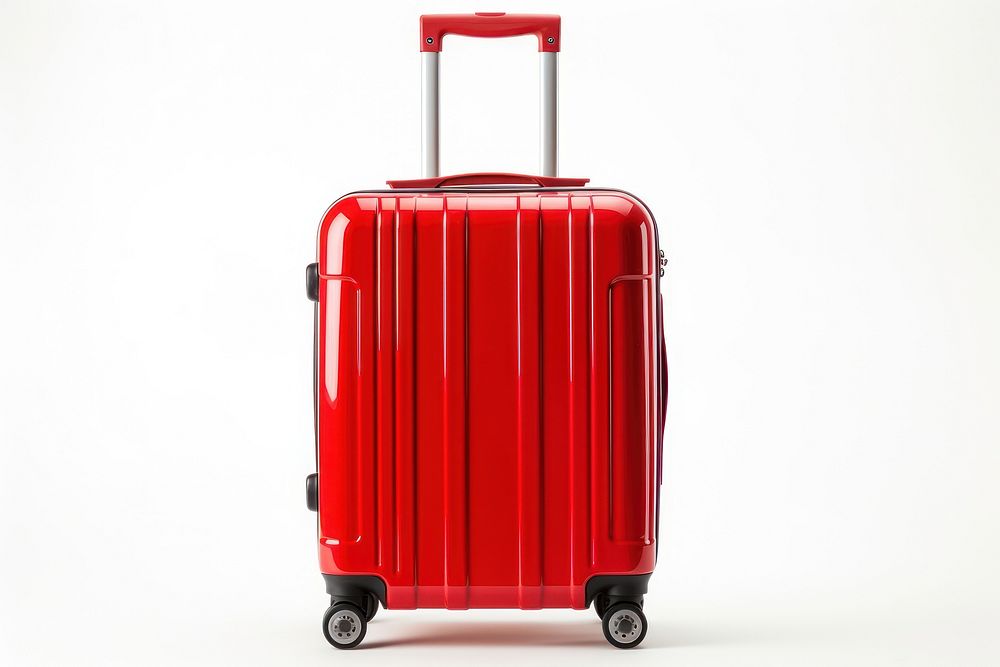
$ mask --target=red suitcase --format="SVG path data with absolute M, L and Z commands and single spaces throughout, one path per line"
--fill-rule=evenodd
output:
M 307 479 L 307 503 L 318 512 L 319 560 L 332 603 L 323 620 L 324 635 L 338 649 L 357 646 L 377 608 L 587 608 L 594 602 L 609 642 L 624 649 L 639 644 L 647 630 L 641 604 L 655 563 L 666 377 L 659 285 L 663 262 L 652 215 L 638 199 L 620 190 L 584 187 L 586 179 L 555 178 L 556 54 L 559 48 L 559 16 L 491 15 L 421 17 L 424 82 L 424 180 L 390 182 L 391 189 L 351 193 L 336 201 L 323 216 L 318 235 L 318 263 L 308 266 L 308 292 L 316 304 L 315 388 L 317 473 Z M 437 177 L 437 62 L 442 36 L 451 33 L 489 37 L 537 33 L 542 57 L 542 171 L 545 176 L 486 174 Z

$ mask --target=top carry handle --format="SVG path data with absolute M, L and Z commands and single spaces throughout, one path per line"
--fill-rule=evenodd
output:
M 560 48 L 560 15 L 507 14 L 498 12 L 492 13 L 424 15 L 420 17 L 422 72 L 422 177 L 427 178 L 439 177 L 439 56 L 444 36 L 448 34 L 493 38 L 533 34 L 538 37 L 540 57 L 540 94 L 541 100 L 540 123 L 540 171 L 542 176 L 557 176 L 557 55 Z

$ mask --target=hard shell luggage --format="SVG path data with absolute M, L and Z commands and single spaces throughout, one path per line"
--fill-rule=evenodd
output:
M 623 649 L 639 645 L 647 630 L 641 604 L 655 563 L 666 383 L 660 288 L 663 261 L 652 216 L 642 202 L 621 190 L 586 187 L 587 179 L 559 178 L 556 173 L 556 58 L 560 45 L 559 16 L 479 14 L 422 16 L 424 179 L 389 182 L 389 189 L 349 193 L 328 208 L 318 229 L 318 261 L 307 268 L 307 290 L 315 305 L 315 406 L 317 471 L 307 479 L 307 505 L 318 512 L 319 561 L 331 602 L 323 620 L 324 635 L 338 649 L 359 645 L 377 608 L 586 608 L 595 603 L 608 642 Z M 541 54 L 541 176 L 493 173 L 437 176 L 438 53 L 446 33 L 490 37 L 536 33 Z

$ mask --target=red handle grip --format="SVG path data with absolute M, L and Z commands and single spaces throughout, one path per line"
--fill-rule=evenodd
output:
M 442 14 L 424 15 L 420 17 L 421 41 L 421 52 L 441 52 L 443 37 L 448 34 L 453 34 L 476 37 L 491 38 L 534 34 L 539 38 L 539 52 L 558 52 L 560 48 L 560 15 L 507 14 L 502 12 L 484 12 L 472 14 Z
M 508 173 L 470 173 L 449 176 L 403 180 L 391 180 L 386 183 L 393 188 L 413 188 L 422 189 L 464 185 L 498 185 L 519 184 L 535 185 L 543 187 L 584 187 L 590 180 L 585 178 L 550 177 Z

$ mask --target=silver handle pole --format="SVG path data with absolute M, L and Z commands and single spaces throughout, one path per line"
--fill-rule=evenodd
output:
M 558 171 L 558 73 L 557 60 L 558 52 L 541 52 L 540 57 L 540 167 L 542 176 L 556 176 Z
M 426 178 L 439 176 L 439 52 L 421 52 L 422 68 L 422 129 L 421 140 L 422 162 L 422 176 Z

